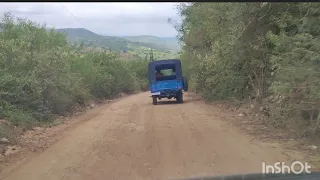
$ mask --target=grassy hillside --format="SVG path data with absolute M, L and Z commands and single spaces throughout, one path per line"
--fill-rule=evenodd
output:
M 111 37 L 99 35 L 86 29 L 82 28 L 67 28 L 63 29 L 55 29 L 56 32 L 61 32 L 66 34 L 69 42 L 82 42 L 86 45 L 90 45 L 92 47 L 99 47 L 107 49 L 111 48 L 113 50 L 118 50 L 127 51 L 129 50 L 128 45 L 130 42 L 127 40 L 123 38 L 117 37 Z
M 180 47 L 177 39 L 173 37 L 162 38 L 154 36 L 142 35 L 140 36 L 125 36 L 124 38 L 130 41 L 134 42 L 138 42 L 142 44 L 149 44 L 153 46 L 150 48 L 158 49 L 164 51 L 179 51 L 180 49 Z
M 135 46 L 137 47 L 133 47 L 134 50 L 130 51 L 127 52 L 134 55 L 134 56 L 146 59 L 149 59 L 150 55 L 150 48 L 149 48 L 142 46 Z M 161 59 L 171 58 L 175 58 L 178 57 L 177 52 L 171 51 L 165 51 L 153 50 L 153 57 L 158 60 Z
M 108 36 L 100 35 L 83 28 L 67 28 L 63 29 L 55 29 L 56 32 L 61 32 L 66 34 L 69 42 L 83 42 L 87 46 L 106 49 L 110 49 L 115 51 L 119 50 L 125 52 L 131 51 L 129 52 L 134 52 L 140 56 L 150 49 L 154 49 L 155 51 L 160 53 L 171 54 L 171 52 L 175 52 L 179 49 L 179 45 L 175 38 L 161 38 L 153 36 L 130 36 L 126 37 Z

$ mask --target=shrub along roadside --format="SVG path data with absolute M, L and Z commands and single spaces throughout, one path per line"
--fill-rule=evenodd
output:
M 205 99 L 212 100 L 229 99 L 244 102 L 249 98 L 253 103 L 264 106 L 262 122 L 275 127 L 284 128 L 290 132 L 294 132 L 301 137 L 320 137 L 320 58 L 319 54 L 320 46 L 320 34 L 319 27 L 320 3 L 281 3 L 259 2 L 256 3 L 181 3 L 178 8 L 183 21 L 177 28 L 180 34 L 181 40 L 184 44 L 181 60 L 192 84 L 190 88 L 194 87 L 196 91 L 201 93 Z
M 4 119 L 8 120 L 11 126 L 19 126 L 25 128 L 30 128 L 36 125 L 50 121 L 53 115 L 60 115 L 69 110 L 74 104 L 78 103 L 83 104 L 87 101 L 93 98 L 111 98 L 120 93 L 130 93 L 137 90 L 145 90 L 147 73 L 147 61 L 138 59 L 129 61 L 122 61 L 116 54 L 104 52 L 96 52 L 84 53 L 82 48 L 75 48 L 69 45 L 65 35 L 51 30 L 48 31 L 44 25 L 40 25 L 24 19 L 15 18 L 11 14 L 7 13 L 2 17 L 0 24 L 0 119 Z M 6 124 L 0 122 L 0 139 L 8 134 L 1 130 L 1 128 L 9 132 Z

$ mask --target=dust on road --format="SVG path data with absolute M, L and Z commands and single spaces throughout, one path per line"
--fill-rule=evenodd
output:
M 159 103 L 159 105 L 153 105 L 148 93 L 140 93 L 123 98 L 116 102 L 101 109 L 100 114 L 87 121 L 80 124 L 74 129 L 66 134 L 63 138 L 38 155 L 23 164 L 23 165 L 2 176 L 7 180 L 56 180 L 60 179 L 73 180 L 86 180 L 90 179 L 97 180 L 113 179 L 122 180 L 132 179 L 136 180 L 155 179 L 165 179 L 223 174 L 228 174 L 258 172 L 262 172 L 262 162 L 291 161 L 292 159 L 281 154 L 281 147 L 273 147 L 251 140 L 253 138 L 242 133 L 235 127 L 226 122 L 226 118 L 231 118 L 223 114 L 217 109 L 207 106 L 201 101 L 193 98 L 186 93 L 184 104 L 168 103 Z

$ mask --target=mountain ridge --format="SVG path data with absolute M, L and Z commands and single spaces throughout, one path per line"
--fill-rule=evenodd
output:
M 54 31 L 66 34 L 69 41 L 72 42 L 82 42 L 86 45 L 108 49 L 124 51 L 129 51 L 139 47 L 140 46 L 165 52 L 166 51 L 177 51 L 180 49 L 179 44 L 177 39 L 173 37 L 160 37 L 149 35 L 127 36 L 109 36 L 98 34 L 87 29 L 83 28 L 60 28 L 58 29 L 54 29 Z

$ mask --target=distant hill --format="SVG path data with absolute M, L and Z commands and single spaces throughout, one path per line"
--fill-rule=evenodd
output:
M 86 45 L 89 45 L 93 47 L 99 47 L 107 49 L 111 48 L 113 50 L 117 50 L 128 51 L 129 49 L 128 47 L 129 41 L 123 38 L 119 37 L 110 37 L 99 35 L 86 29 L 82 28 L 66 28 L 64 29 L 55 29 L 55 31 L 59 32 L 64 33 L 66 34 L 69 41 L 72 42 L 82 42 Z
M 70 42 L 82 42 L 86 45 L 93 47 L 109 49 L 114 50 L 129 51 L 133 51 L 137 49 L 145 49 L 151 48 L 156 50 L 165 52 L 170 51 L 175 51 L 179 50 L 179 46 L 178 41 L 174 38 L 163 38 L 152 36 L 143 35 L 141 36 L 125 36 L 127 37 L 108 36 L 100 35 L 83 28 L 65 28 L 63 29 L 55 29 L 56 32 L 66 33 L 67 37 Z

